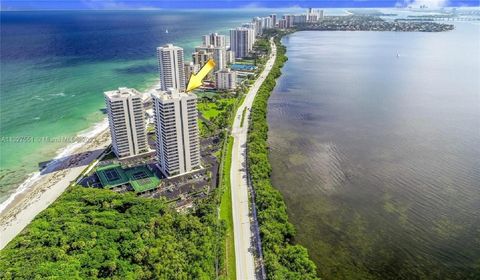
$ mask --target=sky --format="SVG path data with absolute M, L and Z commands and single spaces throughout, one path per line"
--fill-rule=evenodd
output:
M 289 8 L 297 7 L 302 8 L 311 7 L 326 8 L 385 7 L 400 7 L 411 6 L 416 7 L 424 4 L 431 8 L 436 8 L 448 6 L 479 6 L 480 0 L 318 0 L 314 1 L 310 0 L 301 1 L 281 0 L 263 0 L 257 1 L 235 0 L 196 0 L 109 0 L 37 0 L 33 1 L 29 0 L 0 0 L 0 6 L 1 10 L 103 10 L 117 10 L 140 9 L 146 10 L 153 9 L 183 9 L 210 8 Z

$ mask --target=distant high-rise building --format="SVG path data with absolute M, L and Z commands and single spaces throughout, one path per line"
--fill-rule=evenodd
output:
M 185 62 L 184 66 L 185 78 L 186 87 L 188 84 L 188 80 L 189 82 L 190 77 L 192 74 L 196 74 L 200 69 L 200 65 L 196 64 L 195 64 L 192 62 Z
M 270 17 L 272 20 L 272 27 L 275 27 L 277 24 L 277 15 L 275 14 L 271 14 Z
M 235 63 L 235 54 L 232 50 L 228 50 L 226 53 L 226 62 L 227 64 L 231 64 Z
M 226 47 L 215 47 L 212 45 L 208 46 L 204 46 L 196 47 L 195 51 L 192 55 L 193 62 L 202 66 L 211 58 L 215 61 L 215 67 L 214 71 L 220 70 L 226 67 L 227 63 L 226 58 Z
M 317 22 L 322 19 L 323 19 L 323 10 L 316 9 L 310 8 L 309 8 L 306 15 L 307 17 L 307 22 Z
M 145 122 L 145 112 L 141 95 L 137 90 L 122 87 L 117 90 L 109 91 L 104 93 L 107 110 L 113 150 L 118 158 L 124 158 L 138 155 L 148 151 L 148 147 L 146 135 Z
M 294 25 L 301 25 L 306 23 L 307 21 L 307 15 L 305 14 L 300 14 L 298 15 L 294 15 L 293 20 Z
M 165 91 L 156 90 L 152 95 L 155 119 L 156 143 L 156 151 L 160 169 L 167 176 L 172 176 L 189 172 L 200 167 L 200 159 L 199 136 L 197 120 L 198 116 L 197 109 L 197 96 L 194 94 L 188 94 L 172 89 Z
M 285 19 L 279 19 L 278 24 L 278 28 L 282 29 L 286 29 L 287 27 L 287 20 Z
M 252 23 L 246 23 L 241 26 L 250 30 L 249 33 L 250 34 L 249 51 L 251 51 L 256 40 L 256 28 L 257 28 L 255 23 L 251 22 Z
M 285 28 L 292 28 L 294 25 L 294 21 L 295 15 L 289 14 L 290 15 L 285 15 L 283 16 L 286 21 L 285 26 Z
M 235 54 L 235 58 L 240 58 L 247 57 L 249 53 L 253 48 L 252 36 L 254 36 L 254 29 L 243 27 L 238 27 L 238 28 L 230 30 L 230 48 Z
M 194 64 L 198 64 L 201 67 L 210 59 L 212 58 L 213 54 L 214 53 L 206 50 L 199 50 L 193 53 L 192 54 L 192 60 Z
M 225 69 L 218 71 L 215 73 L 216 79 L 216 87 L 217 89 L 226 90 L 232 90 L 236 88 L 237 80 L 237 75 L 235 71 L 231 71 L 229 68 L 225 68 Z
M 272 23 L 272 18 L 268 17 L 264 17 L 263 19 L 262 17 L 262 29 L 264 30 L 273 28 Z
M 215 68 L 214 70 L 216 71 L 224 69 L 227 65 L 227 62 L 226 51 L 225 47 L 214 47 L 213 50 L 213 58 L 215 62 Z
M 161 88 L 162 90 L 166 90 L 169 88 L 173 88 L 183 92 L 185 89 L 184 59 L 184 53 L 182 47 L 173 46 L 172 44 L 168 44 L 157 48 L 157 54 L 159 69 Z
M 205 46 L 221 47 L 225 47 L 226 45 L 225 39 L 225 35 L 220 35 L 217 33 L 213 33 L 206 35 L 202 36 L 202 45 Z
M 252 19 L 252 23 L 254 24 L 255 34 L 256 36 L 262 35 L 263 29 L 262 25 L 263 21 L 262 18 L 258 17 L 256 17 Z

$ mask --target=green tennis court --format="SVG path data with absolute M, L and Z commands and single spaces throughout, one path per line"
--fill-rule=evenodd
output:
M 97 168 L 96 173 L 99 178 L 101 183 L 104 187 L 105 188 L 112 188 L 128 183 L 129 179 L 128 178 L 119 164 L 114 164 L 110 165 L 104 166 Z
M 135 192 L 142 192 L 156 188 L 160 184 L 160 180 L 146 166 L 139 166 L 131 168 L 124 169 L 118 164 L 109 165 L 97 168 L 96 173 L 100 180 L 100 181 L 104 188 L 110 189 L 121 185 L 130 184 Z

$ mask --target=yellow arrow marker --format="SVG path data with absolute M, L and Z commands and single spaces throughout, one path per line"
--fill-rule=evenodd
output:
M 187 87 L 187 92 L 188 92 L 201 86 L 202 85 L 202 81 L 209 72 L 215 67 L 215 63 L 212 58 L 207 61 L 207 62 L 197 74 L 191 74 Z

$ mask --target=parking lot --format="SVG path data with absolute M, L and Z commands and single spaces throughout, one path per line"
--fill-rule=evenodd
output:
M 183 208 L 192 207 L 195 200 L 204 198 L 209 194 L 211 190 L 217 187 L 219 162 L 215 154 L 219 151 L 221 142 L 217 136 L 202 139 L 201 144 L 202 168 L 187 174 L 170 178 L 166 178 L 160 170 L 155 160 L 154 153 L 150 153 L 144 156 L 125 160 L 119 160 L 115 158 L 110 158 L 100 163 L 100 167 L 114 164 L 118 164 L 125 168 L 134 168 L 142 166 L 151 170 L 160 181 L 156 188 L 141 192 L 137 192 L 139 196 L 153 198 L 166 198 L 168 202 L 175 203 L 176 207 Z M 102 188 L 103 186 L 96 172 L 92 171 L 93 172 L 81 180 L 80 184 L 86 187 L 91 187 Z M 111 188 L 112 191 L 123 193 L 136 190 L 128 183 Z

